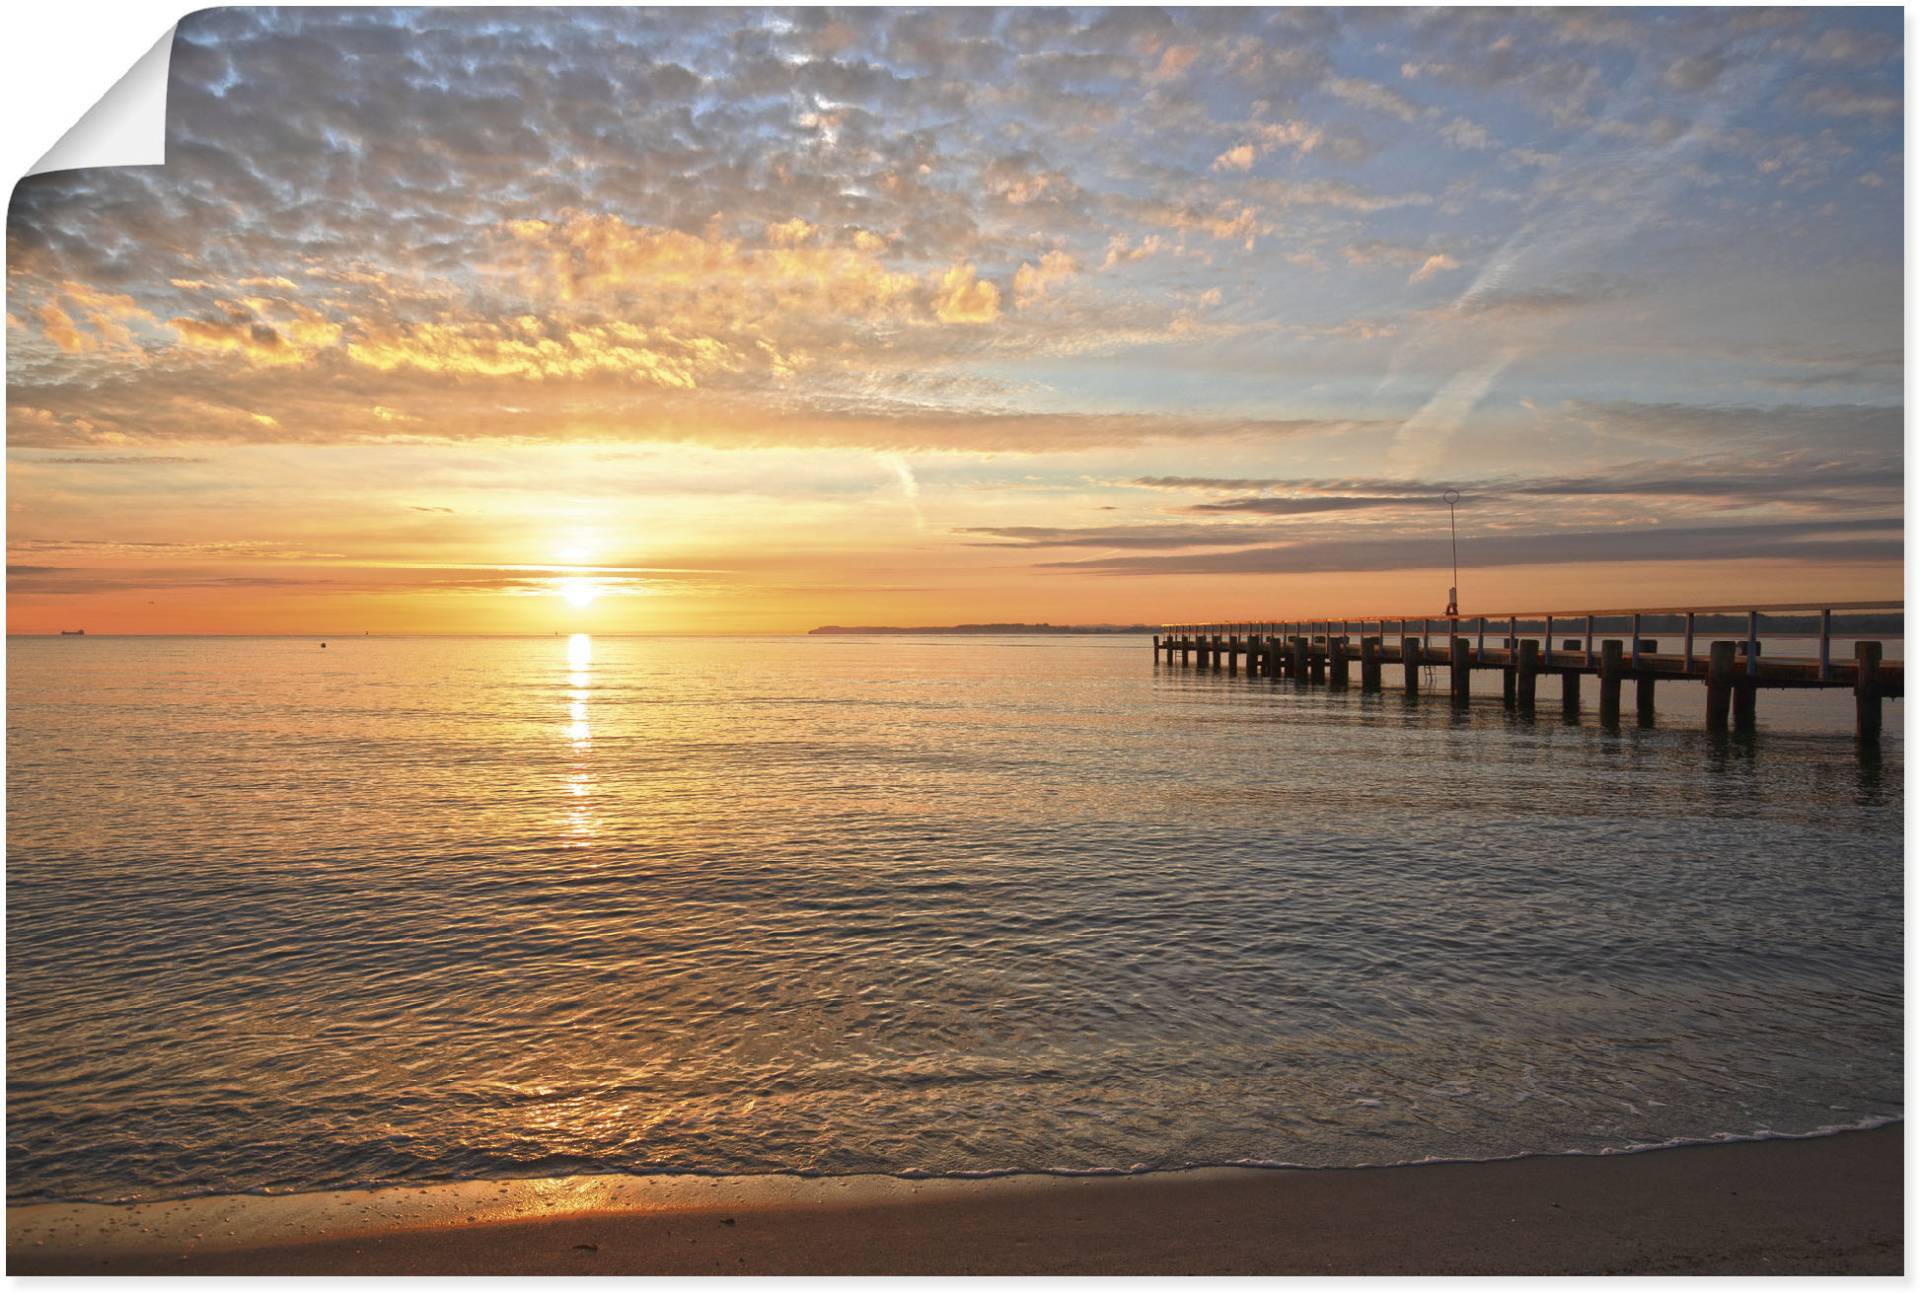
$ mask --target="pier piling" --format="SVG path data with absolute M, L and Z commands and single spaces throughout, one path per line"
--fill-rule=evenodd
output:
M 1882 728 L 1880 671 L 1883 643 L 1876 641 L 1859 641 L 1855 643 L 1856 673 L 1855 691 L 1857 737 L 1863 742 L 1878 742 Z
M 1603 640 L 1601 648 L 1599 703 L 1601 722 L 1609 727 L 1619 723 L 1622 674 L 1623 644 L 1619 639 Z
M 1417 696 L 1419 691 L 1419 675 L 1421 663 L 1421 642 L 1419 638 L 1403 637 L 1401 657 L 1404 677 L 1404 691 L 1409 696 Z
M 1379 692 L 1381 688 L 1381 672 L 1380 649 L 1382 639 L 1377 637 L 1362 635 L 1360 652 L 1362 692 Z
M 1724 732 L 1728 723 L 1728 711 L 1733 689 L 1735 644 L 1731 639 L 1711 643 L 1707 679 L 1707 706 L 1706 725 L 1711 730 Z
M 1540 645 L 1538 640 L 1526 639 L 1521 641 L 1519 648 L 1519 661 L 1516 671 L 1516 705 L 1520 710 L 1530 713 L 1535 705 L 1539 667 L 1539 657 Z
M 1579 668 L 1560 670 L 1563 715 L 1577 718 L 1581 708 L 1581 674 Z M 1582 641 L 1578 639 L 1566 639 L 1563 643 L 1563 651 L 1573 653 L 1582 651 Z
M 1465 705 L 1470 701 L 1471 687 L 1472 646 L 1466 637 L 1455 637 L 1451 640 L 1450 663 L 1450 692 L 1453 702 L 1458 705 Z
M 1349 685 L 1349 667 L 1347 638 L 1343 637 L 1330 637 L 1328 641 L 1328 685 L 1333 690 L 1346 690 Z

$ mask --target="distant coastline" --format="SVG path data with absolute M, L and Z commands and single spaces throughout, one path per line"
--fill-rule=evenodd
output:
M 996 635 L 1015 634 L 1134 635 L 1158 633 L 1158 627 L 1147 625 L 1062 625 L 1018 623 L 995 623 L 919 627 L 822 625 L 807 632 L 811 635 Z

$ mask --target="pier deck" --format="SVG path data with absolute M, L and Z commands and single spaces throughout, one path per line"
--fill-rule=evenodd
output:
M 1655 687 L 1662 681 L 1705 684 L 1707 727 L 1752 726 L 1758 691 L 1770 689 L 1846 689 L 1856 697 L 1856 730 L 1863 741 L 1879 740 L 1882 701 L 1904 697 L 1904 661 L 1885 659 L 1884 640 L 1835 629 L 1834 615 L 1902 614 L 1902 601 L 1701 607 L 1509 612 L 1454 616 L 1375 616 L 1278 621 L 1230 621 L 1164 625 L 1154 640 L 1155 659 L 1178 664 L 1265 676 L 1348 688 L 1355 663 L 1363 690 L 1380 690 L 1383 666 L 1400 666 L 1402 688 L 1417 694 L 1427 670 L 1445 670 L 1448 694 L 1458 703 L 1470 699 L 1475 671 L 1499 671 L 1505 703 L 1530 709 L 1542 674 L 1561 679 L 1563 708 L 1578 711 L 1583 678 L 1598 680 L 1601 721 L 1617 723 L 1623 685 L 1634 683 L 1634 707 L 1643 720 L 1651 720 Z M 1767 655 L 1769 639 L 1817 643 L 1812 656 Z M 1809 628 L 1763 627 L 1763 617 L 1809 620 Z M 1727 636 L 1725 618 L 1742 617 L 1744 633 Z M 1852 648 L 1836 657 L 1836 637 Z

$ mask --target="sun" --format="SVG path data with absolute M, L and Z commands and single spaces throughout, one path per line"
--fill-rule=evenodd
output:
M 585 608 L 594 602 L 600 594 L 600 589 L 591 579 L 570 576 L 557 580 L 557 592 L 571 606 L 577 608 Z

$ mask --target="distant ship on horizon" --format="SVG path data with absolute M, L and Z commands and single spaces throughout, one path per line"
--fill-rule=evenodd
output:
M 84 628 L 72 630 L 63 630 L 59 631 L 61 636 L 85 636 L 86 632 Z

